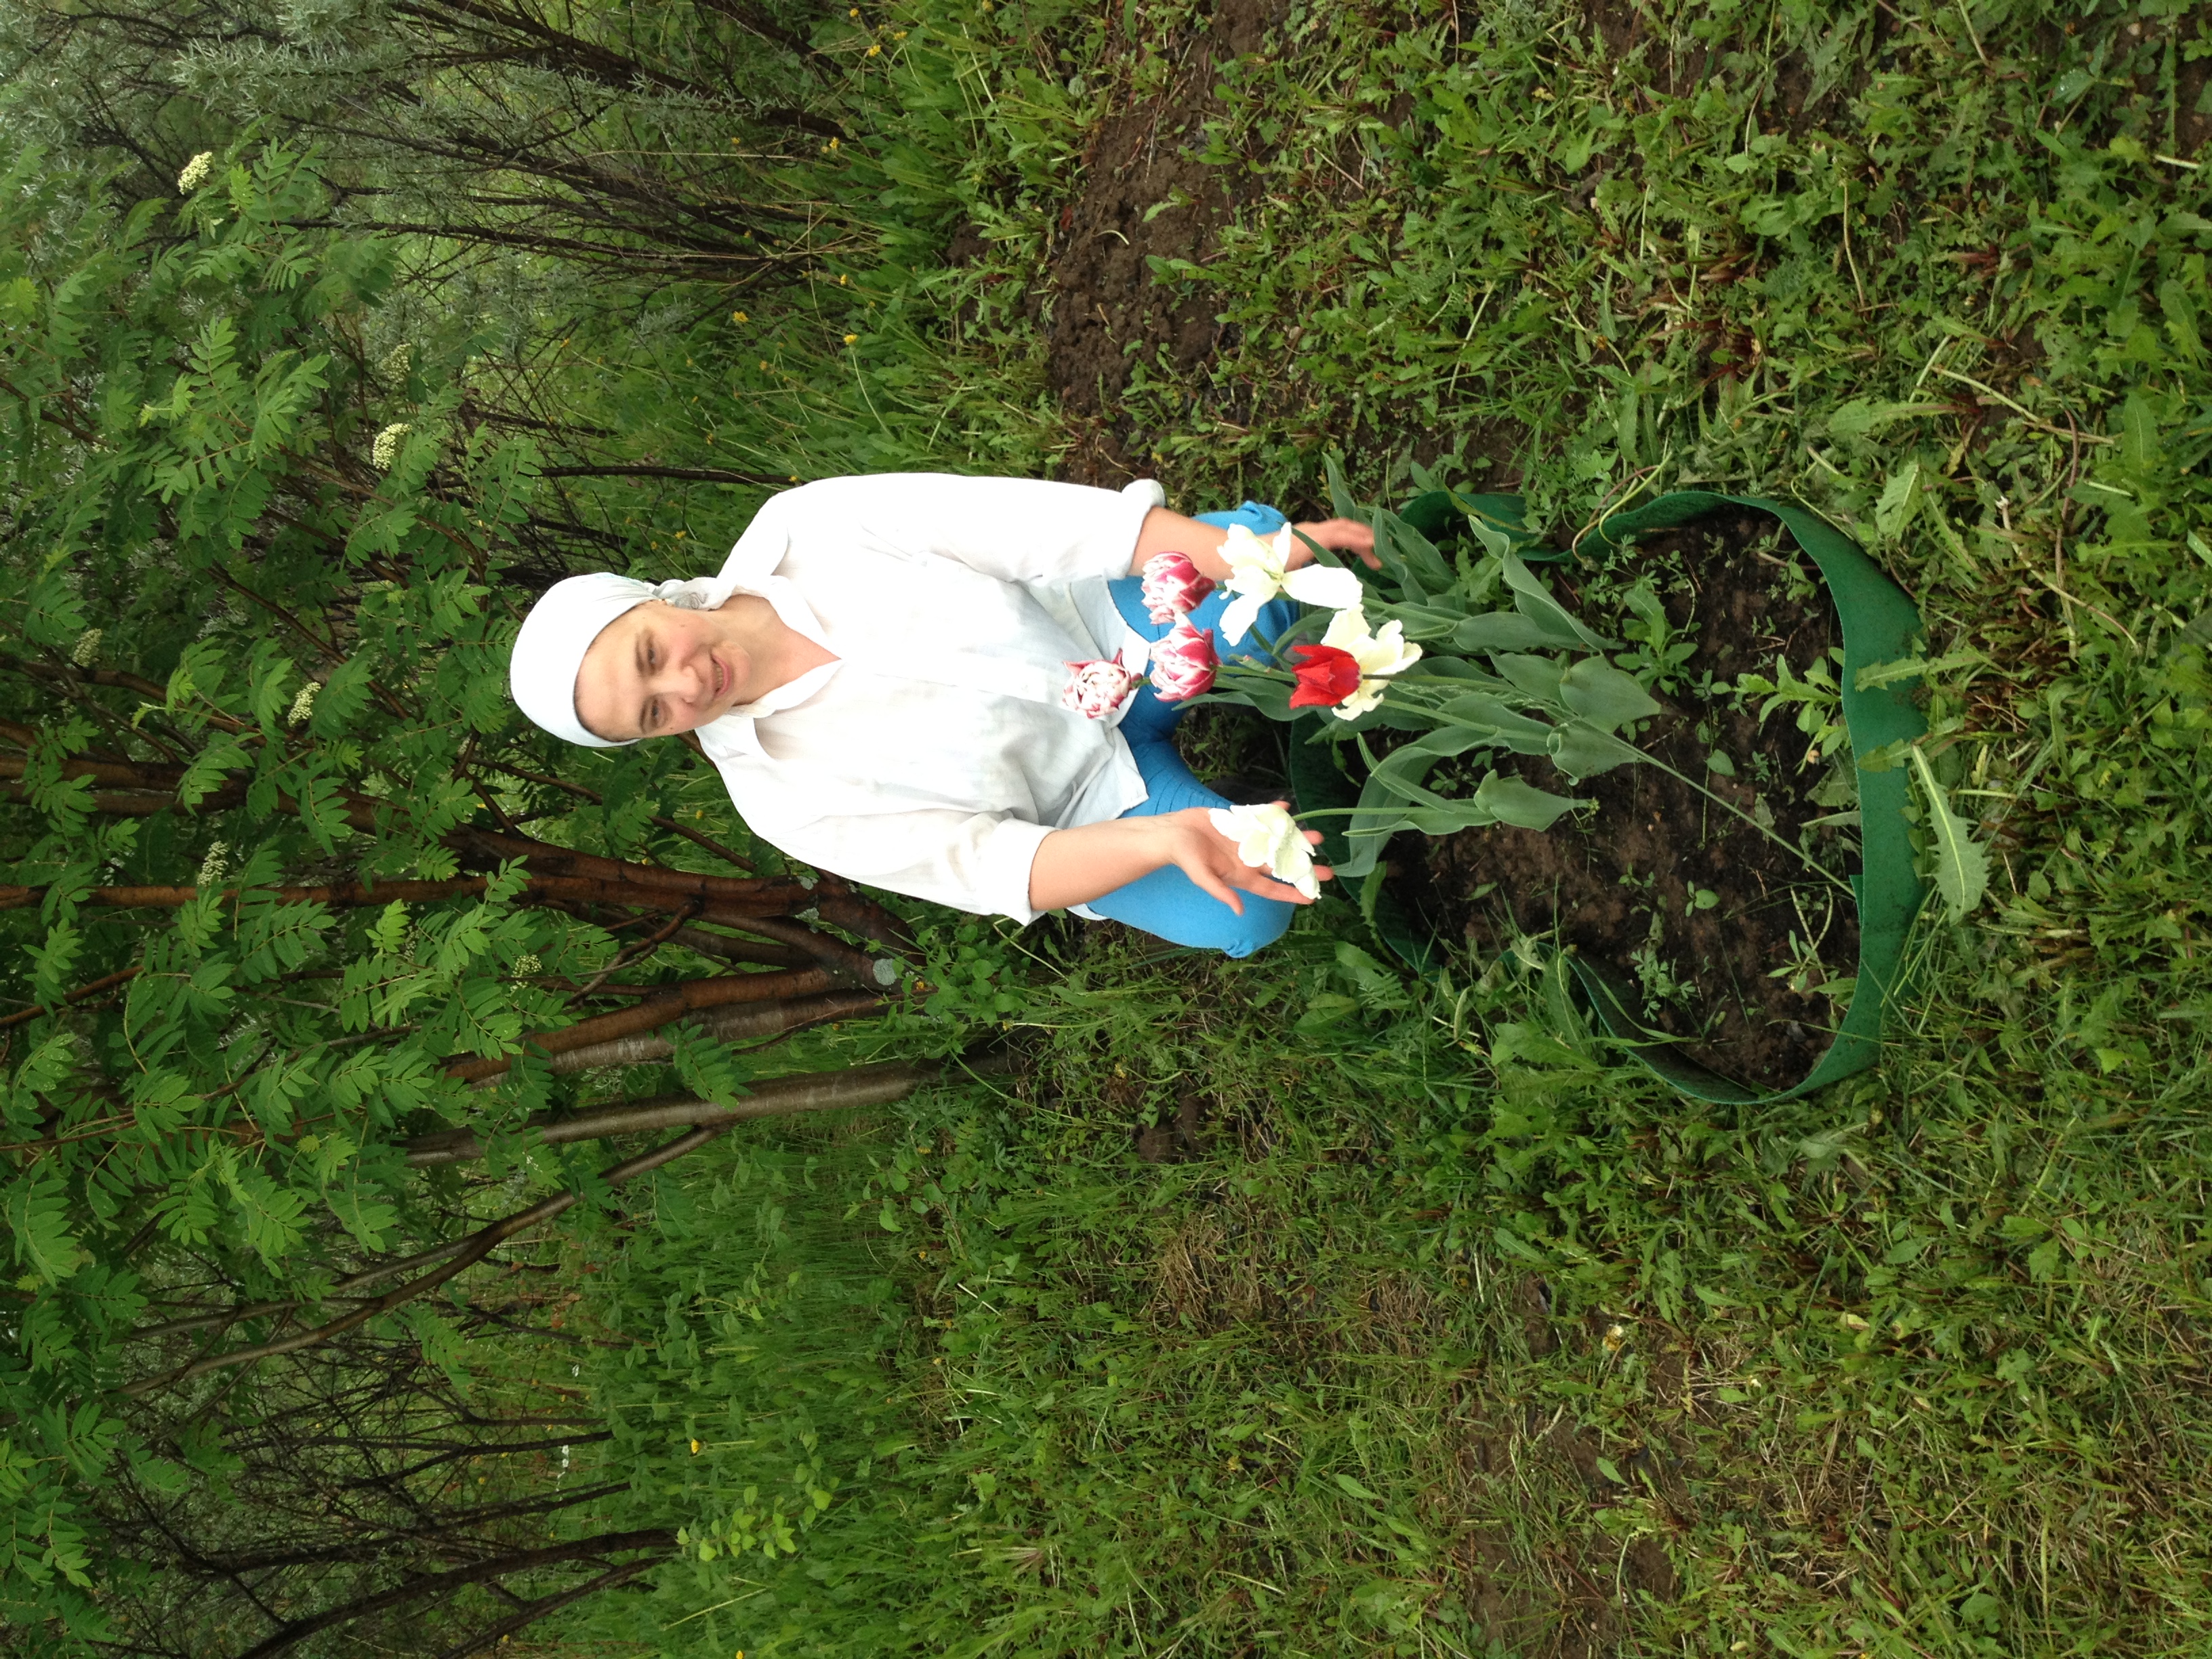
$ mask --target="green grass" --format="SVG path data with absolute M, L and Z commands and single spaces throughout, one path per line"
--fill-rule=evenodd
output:
M 2200 1647 L 2207 1504 L 2201 1062 L 2136 1090 L 2098 1077 L 2048 1023 L 2021 1019 L 1993 1054 L 1979 997 L 1933 1000 L 1891 1066 L 1822 1098 L 1745 1117 L 1686 1103 L 1515 1014 L 1545 1000 L 1504 972 L 1488 985 L 1412 994 L 1336 938 L 1342 915 L 1252 964 L 1209 963 L 1112 941 L 1028 998 L 1038 1062 L 1017 1086 L 939 1093 L 844 1148 L 816 1146 L 842 1176 L 811 1199 L 811 1226 L 832 1222 L 832 1192 L 860 1212 L 836 1249 L 877 1237 L 878 1273 L 903 1286 L 883 1327 L 899 1417 L 785 1575 L 737 1565 L 773 1596 L 704 1620 L 696 1650 L 949 1652 L 994 1631 L 1019 1652 L 2190 1652 Z M 1140 1163 L 1134 1139 L 1198 1101 L 1207 1125 L 1188 1162 Z M 721 1599 L 702 1583 L 663 1590 L 684 1613 Z M 733 1494 L 711 1480 L 689 1495 L 710 1516 Z M 696 1248 L 749 1266 L 724 1231 Z M 824 1583 L 855 1593 L 854 1608 L 824 1605 Z
M 1170 73 L 1204 20 L 1168 5 L 915 16 L 888 136 L 848 165 L 979 228 L 985 251 L 956 270 L 915 250 L 857 278 L 884 318 L 816 453 L 860 430 L 875 456 L 1042 466 L 1080 440 L 1054 417 L 1036 287 L 1092 121 L 1167 88 L 1239 206 L 1214 252 L 1154 277 L 1212 297 L 1234 333 L 1196 368 L 1143 363 L 1117 418 L 1188 505 L 1259 495 L 1310 507 L 1330 446 L 1370 495 L 1401 489 L 1415 459 L 1524 486 L 1539 520 L 1571 533 L 1609 499 L 1697 483 L 1800 496 L 1848 526 L 1920 598 L 1938 668 L 1929 709 L 1937 773 L 1996 855 L 1990 899 L 1960 927 L 1923 919 L 1916 989 L 1880 1069 L 1808 1101 L 1745 1110 L 1689 1103 L 1594 1048 L 1548 980 L 1515 961 L 1456 961 L 1431 985 L 1401 981 L 1340 901 L 1250 963 L 1209 963 L 1115 936 L 939 927 L 932 1012 L 850 1044 L 937 1048 L 1012 1027 L 1034 1060 L 1018 1081 L 936 1092 L 897 1116 L 777 1144 L 818 1160 L 757 1252 L 687 1223 L 632 1242 L 672 1362 L 653 1387 L 749 1414 L 768 1450 L 639 1451 L 646 1502 L 717 1524 L 793 1484 L 789 1436 L 811 1433 L 842 1486 L 792 1556 L 726 1558 L 663 1579 L 635 1635 L 670 1653 L 2183 1655 L 2212 1647 L 2206 1000 L 2197 961 L 2212 915 L 2203 799 L 2212 386 L 2199 323 L 2212 222 L 2202 166 L 2207 35 L 2193 9 L 1983 4 L 1489 7 L 1444 23 L 1351 6 L 1300 6 L 1190 93 Z M 702 1381 L 683 1347 L 759 1259 L 870 1284 L 840 1358 L 808 1358 L 824 1323 L 793 1316 L 786 1348 L 838 1376 L 789 1400 Z M 1140 1161 L 1139 1133 L 1200 1109 L 1208 1125 L 1181 1162 Z M 674 1184 L 732 1180 L 709 1160 Z

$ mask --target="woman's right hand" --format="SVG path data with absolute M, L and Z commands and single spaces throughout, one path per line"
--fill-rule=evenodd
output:
M 1194 807 L 1139 821 L 1159 827 L 1164 856 L 1162 864 L 1173 863 L 1196 885 L 1241 916 L 1243 908 L 1239 892 L 1299 904 L 1312 902 L 1298 890 L 1243 862 L 1236 843 L 1213 826 L 1208 808 Z M 1317 878 L 1331 879 L 1334 872 L 1327 866 L 1315 866 Z M 1321 842 L 1321 831 L 1303 831 L 1310 845 Z
M 1294 903 L 1310 902 L 1298 890 L 1243 862 L 1235 842 L 1213 828 L 1207 807 L 1195 807 L 1147 817 L 1123 817 L 1049 833 L 1038 847 L 1030 871 L 1030 902 L 1038 911 L 1091 902 L 1170 864 L 1182 870 L 1195 886 L 1242 915 L 1241 892 Z M 1319 831 L 1304 831 L 1310 845 L 1322 839 Z M 1332 871 L 1316 866 L 1316 877 L 1329 879 Z

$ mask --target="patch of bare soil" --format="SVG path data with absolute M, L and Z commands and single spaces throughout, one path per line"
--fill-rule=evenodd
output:
M 1836 1020 L 1825 986 L 1855 974 L 1858 944 L 1856 908 L 1760 830 L 1656 766 L 1624 766 L 1571 787 L 1546 761 L 1523 757 L 1508 763 L 1534 786 L 1596 801 L 1596 811 L 1564 818 L 1547 833 L 1496 827 L 1399 847 L 1419 852 L 1399 861 L 1405 896 L 1443 934 L 1463 934 L 1486 955 L 1504 948 L 1517 933 L 1549 935 L 1643 991 L 1653 1025 L 1686 1042 L 1692 1057 L 1749 1086 L 1782 1089 L 1802 1079 L 1827 1046 Z M 1773 521 L 1747 513 L 1644 538 L 1638 552 L 1656 570 L 1665 560 L 1686 580 L 1660 584 L 1671 625 L 1697 647 L 1684 668 L 1730 683 L 1747 672 L 1773 676 L 1778 655 L 1802 678 L 1841 638 L 1825 586 L 1795 599 L 1790 562 L 1763 550 Z M 1825 770 L 1800 765 L 1808 742 L 1785 711 L 1766 720 L 1684 696 L 1646 728 L 1639 745 L 1756 818 L 1771 813 L 1774 834 L 1794 845 L 1808 823 L 1839 810 L 1812 799 Z M 1847 878 L 1856 857 L 1835 825 L 1814 830 L 1811 844 L 1827 869 Z M 1707 769 L 1716 752 L 1735 766 L 1733 777 Z
M 1063 213 L 1051 275 L 1048 377 L 1063 405 L 1083 426 L 1086 441 L 1067 459 L 1066 473 L 1074 481 L 1117 484 L 1146 470 L 1140 441 L 1118 407 L 1139 356 L 1155 362 L 1164 351 L 1179 375 L 1194 376 L 1217 343 L 1216 301 L 1209 292 L 1179 298 L 1153 280 L 1148 261 L 1153 257 L 1203 262 L 1237 204 L 1224 185 L 1229 170 L 1203 165 L 1196 159 L 1218 65 L 1259 49 L 1288 9 L 1279 0 L 1224 0 L 1199 27 L 1169 49 L 1175 61 L 1168 88 L 1144 104 L 1108 114 L 1091 139 L 1082 191 Z

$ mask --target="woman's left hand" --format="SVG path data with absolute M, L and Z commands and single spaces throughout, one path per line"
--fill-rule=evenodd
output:
M 1296 538 L 1299 536 L 1309 537 L 1325 549 L 1357 556 L 1370 569 L 1379 569 L 1379 562 L 1374 551 L 1374 534 L 1370 526 L 1350 519 L 1334 518 L 1325 520 L 1293 524 L 1294 544 L 1287 563 L 1292 569 L 1311 562 L 1315 556 L 1311 548 Z
M 1198 522 L 1162 507 L 1154 507 L 1143 520 L 1128 574 L 1141 575 L 1149 559 L 1161 553 L 1176 551 L 1189 558 L 1201 573 L 1217 581 L 1226 579 L 1231 571 L 1221 550 L 1229 531 L 1223 527 Z M 1370 568 L 1379 568 L 1371 527 L 1355 520 L 1336 518 L 1294 524 L 1287 568 L 1295 568 L 1314 562 L 1313 548 L 1297 538 L 1302 534 L 1335 553 L 1354 556 Z

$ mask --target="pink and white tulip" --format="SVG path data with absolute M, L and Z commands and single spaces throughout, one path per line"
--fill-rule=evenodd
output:
M 1142 599 L 1151 621 L 1157 623 L 1171 623 L 1195 609 L 1217 587 L 1214 580 L 1200 573 L 1194 562 L 1183 553 L 1170 551 L 1157 555 L 1145 563 L 1140 574 Z
M 1186 619 L 1179 620 L 1174 629 L 1151 647 L 1150 681 L 1157 696 L 1164 702 L 1182 702 L 1209 691 L 1214 684 L 1218 661 L 1211 632 L 1197 629 Z
M 1106 719 L 1127 700 L 1139 681 L 1118 659 L 1068 662 L 1071 676 L 1060 700 L 1064 707 L 1093 720 Z

